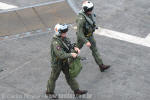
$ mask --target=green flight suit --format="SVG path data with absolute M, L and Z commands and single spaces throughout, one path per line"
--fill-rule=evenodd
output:
M 76 31 L 77 39 L 77 46 L 80 50 L 83 46 L 83 45 L 87 43 L 88 42 L 89 42 L 91 43 L 91 47 L 90 48 L 92 52 L 92 54 L 97 64 L 99 65 L 103 64 L 103 62 L 98 51 L 96 46 L 96 42 L 93 35 L 94 32 L 96 27 L 94 19 L 94 17 L 97 17 L 93 14 L 87 16 L 84 12 L 80 12 L 77 17 L 76 24 L 77 22 L 77 33 Z
M 79 89 L 78 83 L 77 82 L 74 78 L 70 78 L 69 75 L 69 71 L 68 58 L 72 57 L 71 53 L 67 53 L 64 49 L 65 48 L 63 43 L 61 42 L 63 41 L 65 41 L 60 38 L 61 37 L 55 36 L 54 36 L 51 43 L 51 66 L 52 68 L 50 77 L 48 81 L 47 87 L 47 91 L 53 93 L 55 89 L 55 85 L 56 81 L 58 78 L 61 72 L 62 71 L 65 75 L 65 79 L 66 77 L 67 82 L 73 91 Z M 67 39 L 68 42 L 68 38 L 64 38 Z

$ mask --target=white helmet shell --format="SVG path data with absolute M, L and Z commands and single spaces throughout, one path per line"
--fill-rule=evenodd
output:
M 58 35 L 59 35 L 60 24 L 56 24 L 54 30 L 55 30 L 55 34 Z
M 91 11 L 93 10 L 94 6 L 94 4 L 92 2 L 88 1 L 84 1 L 82 5 L 82 8 L 84 12 Z
M 63 33 L 68 31 L 68 25 L 64 24 L 65 25 L 57 24 L 56 23 L 54 30 L 55 30 L 55 34 L 58 36 L 62 35 L 60 34 Z

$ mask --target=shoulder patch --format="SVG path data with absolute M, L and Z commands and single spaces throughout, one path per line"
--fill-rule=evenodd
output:
M 61 50 L 61 47 L 59 46 L 56 47 L 57 50 Z

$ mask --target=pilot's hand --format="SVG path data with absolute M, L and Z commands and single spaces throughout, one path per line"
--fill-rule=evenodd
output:
M 77 54 L 75 53 L 71 53 L 72 57 L 75 58 L 77 57 Z
M 86 45 L 87 47 L 91 47 L 91 43 L 89 42 L 87 42 Z
M 76 47 L 74 47 L 74 49 L 77 53 L 78 51 L 78 55 L 80 53 L 80 49 Z

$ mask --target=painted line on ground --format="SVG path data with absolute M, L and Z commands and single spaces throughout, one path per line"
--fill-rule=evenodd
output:
M 150 42 L 150 33 L 145 39 L 146 41 Z
M 0 9 L 4 10 L 11 9 L 18 8 L 18 6 L 12 5 L 6 3 L 0 2 Z
M 115 39 L 124 41 L 135 44 L 140 45 L 147 47 L 150 47 L 150 34 L 145 38 L 143 38 L 131 35 L 124 33 L 111 30 L 103 28 L 98 27 L 100 28 L 99 29 L 95 31 L 95 34 L 107 37 Z M 72 28 L 76 30 L 78 28 L 75 26 L 76 27 Z
M 111 38 L 124 41 L 135 44 L 140 45 L 147 47 L 150 47 L 150 34 L 145 38 L 143 38 L 131 35 L 124 33 L 119 32 L 110 30 L 108 29 L 100 28 L 99 26 L 99 29 L 95 31 L 95 34 L 108 37 Z
M 64 2 L 66 0 L 55 0 L 57 1 L 43 2 L 45 3 L 35 4 L 30 6 L 20 7 L 12 9 L 8 9 L 3 11 L 0 11 L 0 13 L 3 13 L 11 11 L 22 10 L 23 9 L 37 7 L 42 6 L 46 5 L 44 6 L 57 3 Z
M 44 30 L 41 29 L 29 32 L 21 33 L 14 35 L 4 36 L 0 36 L 0 43 L 5 41 L 10 40 L 19 39 L 27 37 L 35 36 L 43 34 L 48 34 L 53 31 L 50 29 L 52 28 L 48 28 Z
M 146 38 L 136 37 L 138 36 L 129 35 L 125 33 L 118 32 L 107 29 L 101 28 L 99 28 L 95 33 L 99 35 L 105 36 L 111 38 L 120 40 L 135 44 L 144 46 L 149 47 L 150 47 L 150 33 Z M 67 0 L 68 3 L 75 13 L 78 14 L 79 10 L 77 6 L 75 5 L 74 0 Z M 74 29 L 77 29 L 75 26 Z

